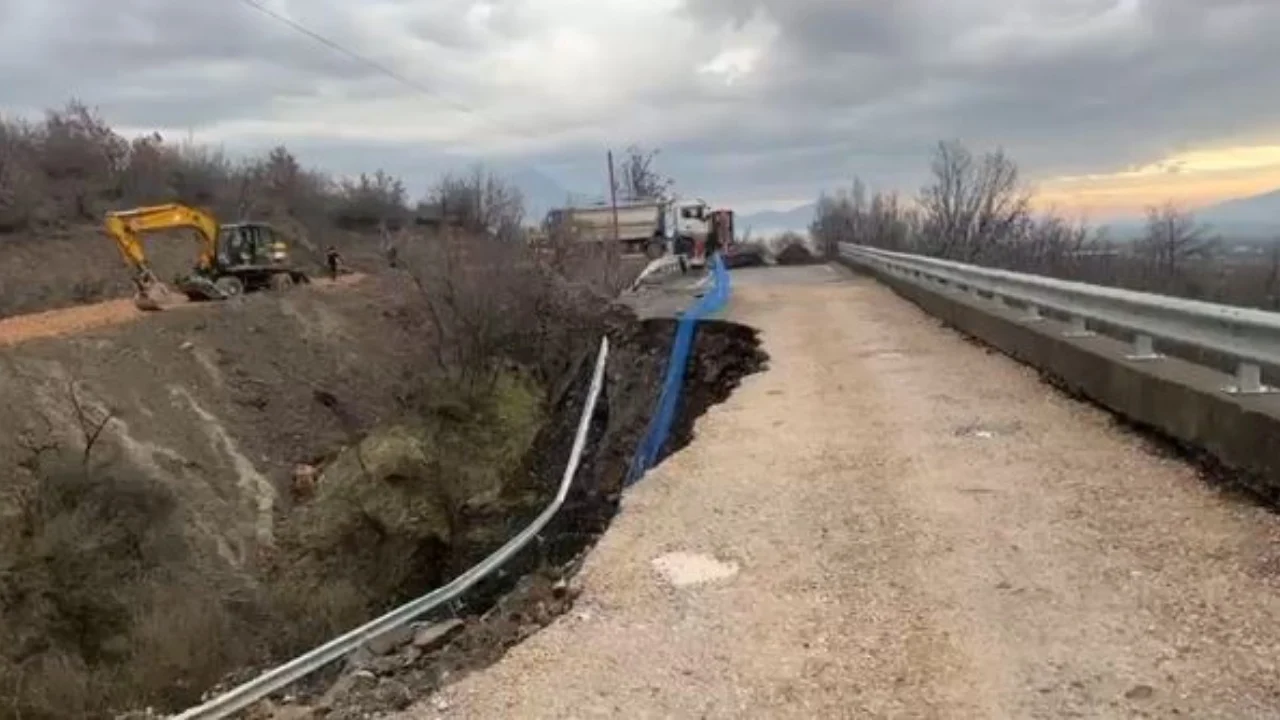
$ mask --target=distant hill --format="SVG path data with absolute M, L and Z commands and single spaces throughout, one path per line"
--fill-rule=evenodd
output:
M 810 203 L 783 211 L 772 210 L 740 215 L 734 220 L 739 233 L 747 232 L 748 227 L 754 235 L 764 234 L 771 234 L 786 231 L 806 231 L 814 218 L 816 210 L 816 203 Z
M 1280 226 L 1280 188 L 1260 195 L 1226 201 L 1206 208 L 1200 214 L 1207 222 L 1219 221 L 1233 223 L 1273 225 Z
M 1196 214 L 1199 220 L 1212 226 L 1216 232 L 1224 236 L 1245 239 L 1268 239 L 1280 236 L 1280 190 L 1275 190 L 1259 195 L 1226 201 L 1203 209 Z
M 571 192 L 553 178 L 537 170 L 527 167 L 514 167 L 502 172 L 510 182 L 520 189 L 525 203 L 526 223 L 535 224 L 541 222 L 550 209 L 565 206 L 570 199 L 578 197 L 580 193 Z

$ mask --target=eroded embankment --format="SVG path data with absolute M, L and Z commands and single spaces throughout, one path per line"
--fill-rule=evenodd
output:
M 469 620 L 465 634 L 435 658 L 419 657 L 406 665 L 418 680 L 489 661 L 568 600 L 552 588 L 567 566 L 603 529 L 614 512 L 628 462 L 652 410 L 673 328 L 670 322 L 637 323 L 627 312 L 587 313 L 565 320 L 540 367 L 512 365 L 467 397 L 430 381 L 430 339 L 416 293 L 401 280 L 385 278 L 340 290 L 310 289 L 171 313 L 57 340 L 41 340 L 0 349 L 0 402 L 10 409 L 0 423 L 0 685 L 0 717 L 100 716 L 131 707 L 183 708 L 240 667 L 240 677 L 307 648 L 437 584 L 490 552 L 545 505 L 563 468 L 599 335 L 608 332 L 614 345 L 603 404 L 571 498 L 543 541 L 453 609 Z M 700 334 L 675 444 L 686 442 L 693 418 L 763 362 L 751 330 L 709 323 Z M 363 703 L 362 685 L 349 696 Z
M 272 620 L 261 581 L 290 505 L 290 481 L 295 465 L 331 454 L 380 422 L 404 413 L 406 393 L 423 363 L 422 341 L 402 288 L 374 283 L 356 288 L 307 290 L 167 313 L 71 336 L 4 346 L 0 357 L 0 489 L 0 716 L 47 717 L 90 716 L 135 703 L 184 703 L 236 664 L 254 661 L 271 648 L 240 640 Z
M 576 571 L 583 556 L 606 529 L 616 513 L 631 458 L 649 424 L 676 324 L 669 320 L 636 321 L 628 312 L 610 317 L 608 330 L 612 346 L 601 403 L 593 418 L 588 445 L 566 503 L 539 540 L 466 595 L 460 603 L 441 609 L 422 621 L 443 633 L 406 631 L 395 638 L 386 638 L 340 667 L 330 668 L 286 694 L 286 708 L 266 702 L 257 712 L 264 717 L 313 713 L 329 718 L 360 718 L 374 712 L 401 709 L 463 673 L 494 663 L 509 648 L 571 608 L 575 594 L 564 581 Z M 694 422 L 707 408 L 726 399 L 745 375 L 762 370 L 767 359 L 752 328 L 715 320 L 701 325 L 696 339 L 675 426 L 662 458 L 692 442 Z M 528 483 L 512 486 L 529 490 L 536 501 L 507 516 L 507 534 L 513 534 L 550 500 L 565 464 L 586 396 L 592 355 L 583 356 L 573 381 L 555 403 L 550 422 L 538 437 L 524 474 Z

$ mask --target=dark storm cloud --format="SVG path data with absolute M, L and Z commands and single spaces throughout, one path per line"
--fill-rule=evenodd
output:
M 558 116 L 545 130 L 525 126 L 575 93 L 571 74 L 539 74 L 538 61 L 575 56 L 554 31 L 562 25 L 599 33 L 592 19 L 620 11 L 624 4 L 537 0 L 382 0 L 358 3 L 330 0 L 273 0 L 267 4 L 450 98 L 463 98 L 488 119 L 474 126 L 520 126 L 530 135 L 565 137 L 558 148 L 541 147 L 529 161 L 563 170 L 562 182 L 572 187 L 596 177 L 602 142 L 661 144 L 665 168 L 693 193 L 730 198 L 769 190 L 779 197 L 803 197 L 859 173 L 873 182 L 911 189 L 922 179 L 931 147 L 940 139 L 958 138 L 977 146 L 1003 145 L 1035 175 L 1105 171 L 1153 160 L 1182 148 L 1280 135 L 1280 41 L 1280 0 L 684 0 L 669 37 L 607 36 L 620 52 L 640 42 L 661 49 L 663 63 L 636 55 L 580 89 L 589 98 L 599 86 L 647 78 L 642 89 L 622 95 L 629 107 L 585 104 L 595 112 Z M 291 102 L 346 103 L 416 93 L 233 0 L 0 0 L 0 110 L 31 113 L 76 96 L 98 106 L 115 123 L 132 127 L 214 128 L 236 120 L 271 120 L 274 110 Z M 424 150 L 415 143 L 279 137 L 302 148 L 311 162 L 352 171 L 365 158 L 416 175 L 413 163 L 465 162 L 450 146 Z M 530 39 L 535 27 L 548 52 L 508 71 L 537 78 L 512 107 L 509 78 L 492 79 L 494 57 Z M 753 65 L 732 86 L 698 72 L 720 43 L 749 45 L 756 53 Z
M 194 2 L 167 0 L 46 0 L 45 10 L 24 12 L 29 24 L 22 28 L 35 35 L 20 54 L 6 53 L 0 67 L 0 87 L 4 88 L 3 102 L 8 109 L 29 110 L 57 106 L 74 96 L 99 107 L 115 122 L 131 126 L 198 127 L 214 122 L 260 116 L 271 101 L 315 94 L 325 83 L 367 83 L 388 91 L 391 82 L 370 68 L 321 48 L 312 40 L 233 0 Z M 342 27 L 343 13 L 321 13 L 307 20 L 317 29 L 338 36 L 350 35 L 350 27 Z M 20 4 L 31 5 L 30 0 L 0 0 L 0 20 L 18 16 Z

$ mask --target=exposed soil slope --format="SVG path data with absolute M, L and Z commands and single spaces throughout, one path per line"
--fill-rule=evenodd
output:
M 0 401 L 12 409 L 0 421 L 0 599 L 0 705 L 29 718 L 101 715 L 105 709 L 185 706 L 236 668 L 267 667 L 455 574 L 489 552 L 544 506 L 562 469 L 586 391 L 583 380 L 603 332 L 613 343 L 605 403 L 572 498 L 541 546 L 468 598 L 461 610 L 480 615 L 513 587 L 519 574 L 541 567 L 561 568 L 597 536 L 613 515 L 627 466 L 653 408 L 673 328 L 672 321 L 637 322 L 631 313 L 582 296 L 569 301 L 594 309 L 565 316 L 552 351 L 569 364 L 534 377 L 514 366 L 482 398 L 456 402 L 449 388 L 428 383 L 431 336 L 416 287 L 393 273 L 333 287 L 323 284 L 146 314 L 112 303 L 8 320 L 0 329 Z M 751 330 L 725 325 L 700 334 L 684 409 L 690 419 L 762 363 Z M 513 634 L 490 627 L 464 664 L 478 662 L 513 642 Z M 676 446 L 688 437 L 687 419 L 676 427 Z

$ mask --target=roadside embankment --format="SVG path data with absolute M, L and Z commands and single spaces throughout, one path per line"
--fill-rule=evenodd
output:
M 0 401 L 10 408 L 0 427 L 0 602 L 0 718 L 100 717 L 131 708 L 181 709 L 217 685 L 272 666 L 441 583 L 493 550 L 545 505 L 563 466 L 586 391 L 582 379 L 602 333 L 614 344 L 603 411 L 570 499 L 540 545 L 454 608 L 467 622 L 470 650 L 414 665 L 418 670 L 482 665 L 529 631 L 532 615 L 519 588 L 552 584 L 610 522 L 630 459 L 655 400 L 674 323 L 642 320 L 585 292 L 538 296 L 560 304 L 524 354 L 458 386 L 438 373 L 440 335 L 420 287 L 404 274 L 385 274 L 340 287 L 316 286 L 192 307 L 0 346 Z M 763 363 L 752 330 L 725 324 L 700 335 L 673 447 L 687 440 L 692 419 Z

